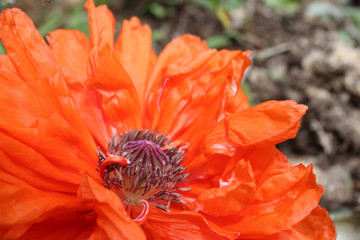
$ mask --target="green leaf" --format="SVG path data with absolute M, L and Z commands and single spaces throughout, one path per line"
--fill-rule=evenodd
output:
M 219 0 L 193 0 L 194 3 L 200 7 L 211 10 L 215 10 L 219 5 Z
M 0 42 L 0 54 L 7 54 L 5 49 L 1 41 Z
M 158 3 L 154 2 L 153 2 L 148 5 L 148 9 L 155 17 L 159 19 L 163 19 L 167 16 L 167 12 L 165 7 Z
M 163 30 L 161 29 L 153 29 L 152 34 L 152 42 L 155 43 L 162 41 L 166 36 Z
M 221 6 L 227 10 L 231 10 L 241 7 L 243 4 L 244 3 L 240 0 L 221 0 L 220 3 Z
M 94 1 L 96 6 L 103 5 L 105 4 L 108 5 L 110 4 L 110 0 L 96 0 Z
M 263 0 L 265 4 L 266 5 L 270 8 L 276 11 L 280 11 L 291 14 L 295 13 L 299 8 L 301 4 L 301 1 L 299 0 Z
M 344 30 L 337 30 L 336 32 L 336 36 L 342 41 L 349 45 L 354 47 L 356 44 L 356 42 L 348 32 Z
M 62 15 L 55 12 L 51 12 L 46 18 L 44 22 L 38 29 L 38 30 L 42 36 L 46 36 L 49 32 L 58 28 L 63 24 L 63 19 L 62 21 L 63 16 Z
M 229 45 L 231 42 L 228 36 L 224 35 L 215 35 L 206 39 L 207 44 L 209 48 L 214 48 L 218 49 L 223 48 Z
M 15 2 L 15 0 L 0 0 L 0 11 L 1 11 L 9 7 L 10 4 L 14 4 Z
M 344 15 L 350 17 L 358 31 L 360 31 L 360 11 L 358 7 L 343 7 L 339 8 L 339 10 L 343 16 Z
M 84 11 L 82 5 L 79 9 L 79 7 L 74 9 L 69 18 L 69 23 L 68 21 L 65 27 L 65 28 L 70 29 L 76 29 L 84 33 L 88 36 L 89 36 L 89 33 L 88 20 L 86 12 Z
M 247 95 L 249 104 L 250 106 L 254 106 L 254 104 L 252 100 L 249 86 L 246 82 L 242 82 L 241 86 L 245 94 Z
M 330 19 L 335 17 L 340 16 L 340 12 L 338 8 L 337 7 L 333 5 L 328 3 L 315 2 L 310 4 L 309 4 L 307 8 L 305 10 L 305 17 L 309 18 L 314 17 L 331 20 Z

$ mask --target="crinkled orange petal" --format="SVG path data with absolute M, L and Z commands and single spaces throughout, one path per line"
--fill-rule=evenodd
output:
M 185 139 L 191 143 L 195 143 L 204 138 L 205 133 L 210 126 L 214 125 L 218 118 L 219 112 L 223 110 L 223 104 L 225 100 L 226 88 L 232 83 L 234 76 L 233 62 L 244 62 L 244 59 L 248 60 L 241 51 L 227 51 L 223 50 L 218 52 L 213 56 L 196 71 L 192 72 L 188 75 L 171 78 L 166 82 L 160 100 L 160 120 L 159 127 L 166 128 L 169 124 L 169 130 L 165 131 L 179 139 Z M 192 133 L 197 132 L 197 134 Z
M 180 121 L 173 122 L 174 118 L 178 118 L 180 112 L 187 106 L 189 101 L 206 88 L 216 84 L 216 82 L 210 83 L 208 77 L 202 81 L 195 76 L 185 75 L 186 74 L 199 70 L 197 74 L 201 73 L 199 69 L 216 53 L 216 50 L 207 49 L 206 44 L 196 37 L 188 35 L 184 35 L 174 40 L 167 45 L 160 55 L 157 62 L 152 76 L 155 80 L 150 92 L 148 101 L 147 112 L 148 116 L 147 120 L 151 122 L 151 129 L 159 129 L 163 132 L 167 132 L 172 138 L 180 129 L 171 129 L 172 125 Z M 219 84 L 221 88 L 222 80 Z M 204 96 L 203 91 L 201 96 Z M 197 106 L 198 109 L 202 106 Z M 185 128 L 191 123 L 187 123 L 188 124 Z M 192 112 L 198 112 L 194 110 Z
M 292 168 L 289 164 L 288 168 L 278 168 L 278 173 L 274 170 L 274 175 L 267 180 L 269 182 L 263 184 L 269 184 L 272 180 L 274 183 L 273 187 L 282 188 L 283 186 L 275 186 L 275 183 L 278 183 L 278 178 L 282 178 L 283 182 L 290 181 L 290 183 L 282 183 L 288 191 L 276 191 L 277 195 L 262 195 L 261 189 L 258 194 L 242 212 L 236 216 L 224 218 L 211 218 L 211 220 L 220 226 L 230 231 L 238 231 L 244 239 L 253 238 L 259 238 L 289 229 L 295 224 L 299 222 L 312 212 L 312 210 L 317 207 L 318 203 L 323 192 L 322 186 L 316 184 L 315 176 L 312 172 L 312 166 L 306 167 L 300 165 Z M 264 187 L 261 184 L 259 187 Z
M 328 213 L 325 209 L 318 206 L 304 219 L 298 223 L 294 225 L 291 229 L 260 239 L 263 240 L 335 240 L 337 235 L 335 229 L 333 221 L 330 218 Z
M 119 197 L 113 192 L 108 190 L 92 179 L 88 176 L 84 174 L 82 178 L 78 193 L 83 201 L 88 202 L 92 202 L 95 204 L 94 209 L 97 215 L 96 228 L 92 234 L 91 238 L 96 239 L 129 239 L 146 239 L 141 227 L 136 224 L 126 213 L 126 211 Z
M 186 240 L 190 239 L 205 240 L 235 239 L 238 235 L 238 234 L 224 230 L 209 222 L 201 215 L 197 213 L 189 211 L 172 212 L 168 213 L 161 210 L 155 208 L 151 208 L 149 213 L 148 220 L 144 223 L 145 231 L 147 235 L 147 239 L 156 240 L 166 240 L 170 239 L 175 240 Z
M 118 128 L 119 132 L 125 132 L 129 129 L 140 128 L 141 120 L 141 111 L 140 102 L 135 88 L 130 78 L 124 70 L 119 70 L 122 68 L 120 63 L 116 58 L 112 49 L 107 45 L 93 50 L 90 56 L 89 75 L 89 79 L 87 82 L 91 87 L 96 89 L 101 96 L 101 104 L 107 117 L 110 119 L 112 124 Z
M 0 100 L 2 103 L 0 106 L 1 115 L 0 122 L 0 128 L 1 140 L 0 151 L 7 157 L 0 163 L 7 171 L 12 172 L 16 175 L 17 168 L 13 168 L 14 164 L 28 173 L 33 171 L 33 175 L 39 174 L 48 178 L 52 179 L 56 182 L 65 182 L 68 188 L 69 183 L 74 183 L 79 180 L 79 171 L 84 170 L 88 172 L 92 175 L 98 175 L 92 166 L 96 163 L 97 155 L 95 151 L 96 147 L 91 136 L 87 130 L 81 118 L 76 111 L 74 105 L 70 108 L 64 108 L 67 112 L 65 113 L 57 109 L 38 94 L 39 91 L 45 92 L 43 88 L 51 94 L 51 89 L 47 89 L 48 86 L 44 85 L 41 89 L 34 89 L 21 79 L 0 67 Z M 67 119 L 70 113 L 73 121 Z M 58 97 L 51 95 L 55 99 Z M 60 101 L 64 102 L 64 97 Z M 34 182 L 34 184 L 42 184 L 40 183 Z M 61 106 L 59 101 L 56 103 Z M 71 101 L 69 106 L 73 105 Z M 30 176 L 24 175 L 25 178 Z M 67 107 L 67 103 L 63 104 Z
M 10 59 L 8 55 L 6 55 L 0 54 L 0 68 L 2 68 L 6 69 L 11 72 L 16 74 L 16 70 Z
M 93 0 L 88 0 L 85 5 L 88 12 L 89 19 L 90 37 L 92 45 L 91 50 L 88 69 L 90 79 L 88 80 L 88 84 L 100 89 L 110 91 L 114 91 L 130 87 L 133 84 L 131 79 L 117 58 L 114 49 L 113 39 L 114 37 L 114 18 L 112 14 L 105 5 L 95 7 Z
M 207 135 L 206 142 L 207 154 L 222 154 L 232 156 L 237 148 L 245 148 L 257 144 L 276 144 L 291 138 L 294 138 L 300 125 L 300 119 L 305 114 L 307 107 L 290 100 L 285 101 L 269 101 L 255 106 L 230 116 L 217 124 L 211 132 Z
M 107 120 L 105 114 L 102 110 L 101 102 L 98 95 L 94 90 L 90 90 L 84 85 L 88 77 L 86 68 L 89 56 L 90 47 L 90 43 L 86 35 L 76 30 L 55 30 L 47 37 L 51 50 L 60 66 L 61 70 L 64 74 L 64 77 L 70 88 L 71 94 L 77 106 L 78 111 L 81 113 L 85 122 L 95 139 L 98 146 L 100 146 L 104 149 L 106 149 L 106 144 L 111 134 L 110 126 L 107 124 Z
M 293 229 L 312 240 L 336 240 L 336 234 L 334 224 L 329 215 L 326 209 L 319 206 L 313 210 L 310 215 L 309 215 L 303 220 L 297 224 L 293 226 Z
M 102 21 L 110 21 L 106 18 L 113 18 L 111 13 L 105 6 L 95 7 L 92 0 L 88 0 L 85 5 L 88 11 L 91 36 L 91 41 L 93 46 L 89 56 L 89 63 L 87 69 L 89 78 L 86 82 L 89 86 L 97 90 L 100 95 L 103 108 L 105 113 L 112 123 L 120 132 L 124 132 L 129 129 L 140 128 L 141 118 L 141 107 L 137 92 L 132 80 L 116 56 L 113 46 L 113 28 L 110 27 L 108 22 L 103 23 Z
M 101 102 L 101 98 L 98 93 L 94 90 L 84 88 L 80 90 L 72 90 L 72 96 L 78 108 L 79 112 L 83 118 L 85 123 L 88 127 L 89 130 L 93 136 L 97 146 L 101 147 L 103 150 L 107 149 L 107 145 L 109 140 L 112 135 L 112 131 L 110 121 L 106 115 L 102 107 Z
M 241 154 L 241 157 L 247 159 L 250 163 L 252 167 L 255 177 L 256 183 L 258 184 L 265 179 L 267 174 L 269 174 L 268 169 L 280 168 L 283 166 L 287 166 L 288 162 L 286 156 L 277 149 L 275 145 L 266 146 L 256 147 L 251 148 Z M 229 162 L 229 166 L 225 168 L 230 170 L 232 169 L 231 162 Z M 226 173 L 226 169 L 224 172 Z M 235 158 L 236 154 L 234 157 Z
M 251 152 L 260 156 L 253 157 L 251 162 L 255 175 L 261 174 L 262 170 L 269 166 L 267 164 L 275 159 L 264 154 L 269 146 L 294 137 L 300 125 L 300 118 L 304 115 L 307 108 L 306 106 L 297 104 L 293 101 L 269 101 L 228 116 L 224 120 L 219 122 L 206 136 L 206 148 L 205 152 L 208 159 L 208 174 L 219 175 L 227 175 L 236 165 L 238 160 L 244 157 L 244 154 Z M 277 154 L 282 161 L 286 161 L 285 157 L 274 148 L 274 154 Z M 190 164 L 198 164 L 198 162 Z M 201 168 L 201 164 L 197 167 Z
M 64 220 L 62 219 L 50 218 L 39 223 L 35 224 L 29 228 L 25 235 L 24 235 L 16 240 L 46 240 L 50 239 L 63 240 L 84 240 L 89 239 L 90 234 L 93 230 L 93 224 L 88 223 L 85 219 L 73 217 L 69 217 L 68 219 Z
M 17 9 L 3 11 L 0 18 L 0 35 L 14 68 L 5 63 L 0 66 L 0 89 L 1 113 L 0 124 L 1 144 L 0 148 L 1 160 L 1 179 L 3 183 L 8 182 L 11 187 L 1 186 L 2 203 L 7 201 L 8 205 L 1 206 L 2 228 L 4 227 L 4 238 L 16 238 L 23 234 L 25 239 L 36 223 L 52 217 L 58 213 L 63 213 L 80 204 L 76 199 L 76 185 L 80 179 L 79 170 L 87 171 L 91 175 L 97 175 L 93 168 L 96 158 L 95 145 L 81 117 L 77 112 L 58 65 L 45 42 L 35 28 L 31 21 L 24 13 Z M 26 181 L 38 190 L 27 185 L 21 181 Z M 42 236 L 46 233 L 38 233 Z M 74 231 L 78 231 L 75 227 Z
M 131 128 L 140 128 L 140 123 L 141 109 L 139 99 L 135 88 L 128 74 L 123 70 L 120 62 L 116 58 L 113 51 L 108 45 L 104 45 L 93 51 L 90 56 L 89 74 L 90 78 L 87 82 L 90 86 L 97 89 L 102 98 L 102 104 L 104 111 L 114 125 L 118 128 L 120 132 L 124 132 Z
M 209 189 L 208 191 L 204 192 L 197 197 L 195 204 L 196 208 L 195 211 L 200 211 L 212 216 L 218 217 L 219 216 L 224 216 L 237 214 L 247 206 L 254 196 L 256 186 L 255 181 L 250 164 L 244 160 L 240 160 L 234 170 L 233 175 L 230 179 L 225 182 L 220 181 L 220 186 L 216 188 Z
M 153 71 L 148 81 L 149 91 L 147 95 L 147 100 L 148 104 L 145 109 L 146 110 L 144 122 L 145 127 L 155 130 L 158 129 L 162 132 L 166 132 L 170 137 L 174 137 L 175 133 L 180 129 L 171 129 L 172 125 L 177 123 L 180 119 L 178 119 L 180 111 L 184 108 L 192 97 L 192 90 L 196 84 L 200 85 L 199 79 L 185 79 L 190 75 L 186 75 L 201 68 L 216 52 L 216 50 L 211 50 L 207 48 L 206 43 L 202 41 L 197 37 L 189 35 L 184 35 L 171 41 L 164 49 L 159 56 Z M 203 88 L 210 85 L 203 81 Z M 202 107 L 197 105 L 197 110 Z M 182 120 L 186 117 L 184 113 Z M 183 128 L 188 127 L 189 123 Z M 199 87 L 198 91 L 202 90 Z M 174 117 L 177 120 L 174 122 Z
M 225 117 L 229 115 L 234 113 L 239 112 L 249 107 L 248 97 L 244 92 L 241 86 L 241 81 L 246 69 L 251 65 L 251 61 L 248 57 L 251 53 L 251 51 L 244 51 L 232 60 L 232 79 L 230 77 L 225 89 L 225 93 L 224 104 L 220 110 L 218 121 L 222 120 Z
M 183 35 L 173 40 L 168 44 L 166 46 L 160 54 L 157 61 L 154 69 L 147 83 L 147 89 L 149 90 L 147 93 L 148 100 L 152 101 L 153 99 L 158 97 L 158 90 L 162 88 L 167 77 L 171 77 L 177 75 L 182 75 L 193 71 L 199 68 L 212 56 L 216 53 L 216 50 L 208 49 L 206 42 L 197 37 L 190 35 Z
M 20 77 L 25 80 L 31 86 L 55 108 L 59 106 L 58 100 L 49 94 L 49 88 L 52 88 L 53 95 L 65 97 L 70 96 L 61 72 L 48 46 L 27 15 L 19 9 L 8 9 L 3 11 L 2 11 L 0 19 L 0 37 L 8 54 Z
M 76 211 L 82 209 L 79 202 L 75 196 L 71 196 L 66 194 L 62 194 L 54 191 L 41 191 L 34 188 L 19 180 L 9 180 L 12 182 L 16 181 L 15 184 L 4 181 L 0 182 L 0 207 L 1 211 L 0 220 L 0 235 L 1 239 L 17 239 L 22 236 L 26 239 L 41 239 L 39 238 L 31 238 L 31 229 L 38 223 L 55 217 L 60 214 L 65 218 L 68 213 L 70 217 L 68 221 L 77 217 L 78 221 L 83 221 L 82 216 L 76 215 Z M 43 224 L 43 229 L 38 229 L 38 236 L 44 237 L 44 236 L 49 233 Z M 74 232 L 79 232 L 84 231 L 82 227 L 78 228 L 74 227 Z M 7 173 L 0 172 L 0 174 L 5 174 Z M 57 229 L 61 229 L 59 225 Z M 63 239 L 71 239 L 70 237 Z M 11 175 L 9 178 L 13 178 Z
M 143 103 L 145 100 L 145 88 L 147 84 L 148 75 L 151 70 L 152 62 L 156 61 L 156 56 L 154 52 L 151 47 L 152 42 L 151 33 L 151 28 L 147 25 L 142 25 L 139 19 L 133 16 L 130 20 L 125 20 L 123 22 L 120 34 L 116 42 L 115 51 L 122 64 L 126 70 L 129 74 L 135 86 L 141 102 Z
M 19 125 L 27 128 L 31 127 L 35 129 L 40 125 L 44 125 L 37 137 L 46 142 L 48 146 L 41 146 L 44 148 L 50 148 L 57 144 L 53 140 L 66 136 L 66 132 L 59 132 L 51 135 L 47 130 L 56 132 L 58 128 L 64 125 L 63 131 L 70 131 L 67 133 L 78 139 L 71 139 L 77 141 L 81 138 L 81 147 L 71 147 L 74 151 L 85 150 L 84 154 L 91 155 L 89 149 L 93 148 L 93 141 L 83 121 L 77 112 L 68 90 L 61 71 L 44 40 L 36 29 L 31 21 L 23 12 L 18 9 L 11 9 L 2 11 L 0 19 L 0 37 L 13 64 L 22 80 L 21 80 L 10 71 L 1 68 L 2 83 L 5 89 L 2 90 L 6 96 L 2 96 L 3 110 L 8 112 L 3 115 L 1 120 L 13 122 L 9 125 Z M 32 144 L 40 144 L 40 142 L 35 143 L 34 138 Z M 55 119 L 47 122 L 46 119 Z M 67 138 L 67 143 L 69 142 L 71 138 Z M 39 103 L 41 106 L 34 106 Z M 49 126 L 55 124 L 53 128 Z M 69 130 L 73 127 L 75 130 Z M 43 136 L 44 132 L 48 132 Z M 56 149 L 60 149 L 58 145 Z
M 66 30 L 61 29 L 50 32 L 46 39 L 49 42 L 51 51 L 60 67 L 66 81 L 72 88 L 78 88 L 82 86 L 87 78 L 87 72 L 86 67 L 88 60 L 90 48 L 90 44 L 89 40 L 86 35 L 79 31 L 75 30 Z
M 44 190 L 50 190 L 57 189 L 57 191 L 72 193 L 76 193 L 77 183 L 79 180 L 78 174 L 68 168 L 63 167 L 59 168 L 59 166 L 50 161 L 30 147 L 17 140 L 0 133 L 0 145 L 1 143 L 0 154 L 1 159 L 0 164 L 0 168 L 5 171 L 14 176 L 17 176 L 34 187 Z M 0 179 L 3 181 L 8 180 L 1 176 Z M 86 166 L 84 166 L 85 170 Z
M 189 144 L 188 158 L 183 163 L 192 171 L 196 166 L 203 165 L 203 162 L 191 161 L 198 153 L 198 149 L 203 145 L 206 133 L 217 122 L 220 115 L 225 114 L 225 102 L 230 103 L 232 100 L 228 91 L 228 87 L 239 81 L 239 74 L 235 74 L 234 66 L 238 66 L 242 65 L 244 70 L 250 63 L 247 55 L 240 51 L 227 51 L 225 50 L 217 52 L 209 49 L 198 38 L 186 35 L 175 40 L 169 44 L 162 54 L 166 57 L 170 58 L 174 56 L 184 61 L 177 62 L 177 59 L 173 62 L 161 72 L 160 78 L 163 82 L 158 93 L 150 92 L 150 104 L 147 109 L 148 113 L 147 119 L 152 119 L 151 129 L 158 129 L 162 132 L 166 132 L 170 138 L 179 139 Z M 158 65 L 156 65 L 155 70 L 159 67 L 162 59 L 162 55 L 160 55 Z M 197 58 L 193 59 L 193 55 L 199 51 Z M 234 87 L 232 95 L 236 94 L 237 90 Z
M 86 8 L 88 12 L 89 24 L 91 47 L 97 46 L 101 42 L 105 42 L 109 44 L 113 49 L 114 45 L 115 19 L 113 15 L 106 5 L 101 5 L 96 8 L 93 0 L 87 0 L 85 4 L 85 8 Z

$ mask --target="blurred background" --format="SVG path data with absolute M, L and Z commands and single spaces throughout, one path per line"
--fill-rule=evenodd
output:
M 153 47 L 158 54 L 170 40 L 185 33 L 192 33 L 206 40 L 210 48 L 252 50 L 252 67 L 246 72 L 243 85 L 253 105 L 268 100 L 292 99 L 309 107 L 309 111 L 303 120 L 301 128 L 295 140 L 289 141 L 278 146 L 294 164 L 302 163 L 306 165 L 313 163 L 318 183 L 324 185 L 325 193 L 320 204 L 329 210 L 336 224 L 339 239 L 354 240 L 360 237 L 360 149 L 360 0 L 212 0 L 95 0 L 96 4 L 107 4 L 117 19 L 116 28 L 118 34 L 123 19 L 136 15 L 145 23 L 150 25 L 153 31 Z M 87 15 L 83 7 L 85 0 L 0 0 L 0 9 L 18 7 L 30 16 L 43 36 L 53 29 L 59 28 L 78 29 L 89 34 Z M 1 45 L 0 52 L 6 53 Z

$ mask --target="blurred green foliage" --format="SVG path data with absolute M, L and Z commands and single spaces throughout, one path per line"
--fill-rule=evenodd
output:
M 293 14 L 298 10 L 301 5 L 302 0 L 263 0 L 264 4 L 268 6 L 270 8 L 276 11 L 280 11 L 284 12 L 288 14 Z
M 12 4 L 16 1 L 14 0 L 0 0 L 0 10 L 2 10 L 8 7 L 10 3 L 11 4 Z
M 215 35 L 208 38 L 206 40 L 207 43 L 209 48 L 218 48 L 216 49 L 224 48 L 226 46 L 230 45 L 231 40 L 226 34 L 222 34 L 220 35 Z
M 233 41 L 239 44 L 242 44 L 243 42 L 242 34 L 238 31 L 234 29 L 227 29 L 221 34 L 212 36 L 207 38 L 206 41 L 209 47 L 209 48 L 213 48 L 220 49 L 228 47 Z
M 83 32 L 89 36 L 88 20 L 86 10 L 85 12 L 83 5 L 83 1 L 81 3 L 75 6 L 70 9 L 65 11 L 60 5 L 56 6 L 50 11 L 46 14 L 43 24 L 38 27 L 38 29 L 42 36 L 46 36 L 50 31 L 60 28 L 71 29 L 75 29 L 79 30 Z M 107 0 L 100 0 L 102 1 L 96 1 L 104 4 L 110 2 Z
M 350 45 L 355 46 L 356 44 L 360 44 L 360 8 L 352 6 L 347 5 L 343 5 L 337 6 L 330 3 L 324 2 L 315 2 L 308 5 L 304 13 L 305 18 L 309 19 L 314 18 L 322 19 L 323 21 L 336 22 L 342 22 L 345 27 L 341 29 L 337 29 L 335 33 L 336 33 L 339 38 Z
M 83 6 L 81 5 L 73 9 L 71 13 L 71 16 L 67 22 L 65 27 L 69 29 L 76 29 L 81 31 L 87 35 L 88 37 L 89 35 L 89 31 L 87 14 L 85 11 L 84 13 Z
M 0 42 L 0 54 L 6 54 L 6 51 L 1 41 Z
M 96 6 L 99 5 L 103 5 L 104 4 L 109 5 L 111 1 L 112 0 L 94 0 L 94 2 Z
M 135 6 L 132 11 L 136 12 L 140 16 L 145 14 L 150 15 L 157 19 L 165 21 L 172 17 L 177 16 L 183 11 L 201 9 L 209 12 L 222 24 L 223 28 L 222 32 L 216 35 L 211 36 L 206 39 L 209 47 L 219 49 L 228 47 L 233 43 L 243 44 L 242 34 L 237 30 L 233 29 L 231 25 L 230 12 L 235 9 L 243 7 L 246 1 L 242 0 L 140 0 L 136 1 L 130 0 L 124 0 L 124 5 L 131 4 Z M 83 7 L 85 0 L 81 2 L 77 5 L 65 10 L 62 6 L 62 1 L 58 0 L 52 0 L 50 11 L 43 11 L 46 13 L 41 24 L 38 28 L 42 36 L 46 36 L 51 31 L 58 28 L 77 29 L 89 35 L 87 16 L 86 12 Z M 351 7 L 349 0 L 341 0 L 341 5 L 335 5 L 330 2 L 312 1 L 306 7 L 304 13 L 304 18 L 313 17 L 317 17 L 331 21 L 345 17 L 349 19 L 360 37 L 360 9 L 357 7 Z M 275 12 L 280 16 L 285 13 L 288 16 L 297 12 L 304 3 L 299 0 L 262 0 L 263 4 Z M 354 45 L 357 42 L 354 39 L 354 32 L 350 32 L 346 29 L 340 29 L 335 32 L 341 39 Z M 153 29 L 153 38 L 154 42 L 159 42 L 166 38 L 166 34 L 160 29 Z M 0 9 L 6 8 L 15 2 L 15 0 L 0 0 Z M 106 4 L 111 7 L 111 3 L 117 0 L 94 0 L 96 5 Z M 0 53 L 5 53 L 4 48 L 0 42 Z M 290 29 L 292 28 L 291 21 L 286 26 Z
M 230 29 L 231 26 L 231 22 L 229 16 L 229 11 L 240 7 L 242 6 L 243 2 L 242 0 L 207 0 L 209 1 L 203 0 L 193 0 L 193 3 L 199 7 L 202 7 L 215 13 L 217 17 L 222 24 L 225 29 Z
M 156 2 L 151 2 L 148 6 L 148 8 L 149 12 L 153 14 L 156 18 L 161 19 L 165 19 L 168 15 L 169 10 L 167 9 L 162 5 Z
M 242 82 L 241 85 L 242 89 L 248 98 L 248 101 L 250 106 L 254 106 L 254 103 L 251 97 L 251 94 L 249 86 L 246 82 Z

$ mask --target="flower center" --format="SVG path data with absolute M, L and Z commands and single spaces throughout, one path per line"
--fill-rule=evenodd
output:
M 181 188 L 178 183 L 185 181 L 188 175 L 183 172 L 187 169 L 180 164 L 183 159 L 183 151 L 178 147 L 173 144 L 163 135 L 157 135 L 157 132 L 136 130 L 114 136 L 109 142 L 107 156 L 99 150 L 98 155 L 99 171 L 105 187 L 116 193 L 120 198 L 129 212 L 134 211 L 134 207 L 143 206 L 144 210 L 140 215 L 145 214 L 144 212 L 148 206 L 153 206 L 168 212 L 171 203 L 184 204 L 185 202 L 181 199 L 182 195 L 176 192 L 190 190 L 185 188 Z

